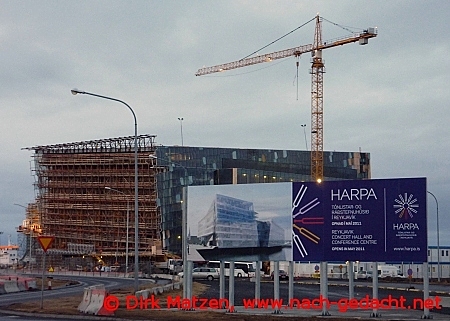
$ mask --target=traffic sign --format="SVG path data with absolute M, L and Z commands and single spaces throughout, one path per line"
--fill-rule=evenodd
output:
M 55 238 L 54 236 L 38 236 L 38 240 L 44 252 L 47 252 L 48 249 L 53 242 Z

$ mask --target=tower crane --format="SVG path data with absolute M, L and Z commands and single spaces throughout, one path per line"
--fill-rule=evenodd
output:
M 232 62 L 199 69 L 195 75 L 200 76 L 239 68 L 293 56 L 298 57 L 305 53 L 312 52 L 312 57 L 310 74 L 311 72 L 311 180 L 320 182 L 323 178 L 323 75 L 325 72 L 325 66 L 322 57 L 322 50 L 356 42 L 362 45 L 368 44 L 368 39 L 377 36 L 377 28 L 369 28 L 353 34 L 323 42 L 322 39 L 322 17 L 316 14 L 315 21 L 315 32 L 313 44 L 304 45 L 284 50 L 247 58 Z

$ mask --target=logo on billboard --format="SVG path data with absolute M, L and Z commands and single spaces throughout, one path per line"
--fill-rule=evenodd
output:
M 303 198 L 307 190 L 307 186 L 301 184 L 300 188 L 293 201 L 292 209 L 293 225 L 292 235 L 294 243 L 298 252 L 303 258 L 308 255 L 308 253 L 302 241 L 309 241 L 315 244 L 318 244 L 320 240 L 320 236 L 319 236 L 307 228 L 308 225 L 324 225 L 324 217 L 301 217 L 321 203 L 317 197 L 312 200 L 308 202 L 307 201 L 302 203 Z
M 414 209 L 419 207 L 419 205 L 415 203 L 417 202 L 417 198 L 412 199 L 414 198 L 413 194 L 407 195 L 409 194 L 405 193 L 404 196 L 400 194 L 398 196 L 394 201 L 398 204 L 394 204 L 393 207 L 396 208 L 395 213 L 399 215 L 398 216 L 401 220 L 402 218 L 406 220 L 409 218 L 413 218 L 415 213 L 416 215 L 418 210 Z

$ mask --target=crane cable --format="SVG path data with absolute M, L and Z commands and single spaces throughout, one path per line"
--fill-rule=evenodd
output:
M 358 30 L 362 30 L 362 28 L 349 27 L 343 26 L 326 19 L 322 17 L 321 17 L 323 20 L 334 25 L 343 29 L 353 34 L 354 33 L 356 32 L 349 29 L 350 28 L 356 29 Z
M 282 39 L 288 35 L 299 29 L 303 27 L 307 24 L 316 19 L 316 17 L 315 17 L 310 20 L 296 28 L 284 35 L 266 45 L 250 54 L 243 58 L 238 61 L 240 61 L 245 59 L 257 53 L 263 49 L 264 49 L 278 41 Z

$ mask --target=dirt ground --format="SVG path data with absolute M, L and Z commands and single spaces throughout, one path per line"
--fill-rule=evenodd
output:
M 132 295 L 133 288 L 126 288 L 112 291 L 108 293 L 115 296 L 119 299 L 120 305 L 114 316 L 122 319 L 139 320 L 166 321 L 258 321 L 262 319 L 269 321 L 289 321 L 293 320 L 308 321 L 316 321 L 324 317 L 306 317 L 279 315 L 260 315 L 238 314 L 209 311 L 183 311 L 174 309 L 168 310 L 163 309 L 159 310 L 143 310 L 137 309 L 131 310 L 127 310 L 125 304 L 126 296 Z M 44 300 L 43 309 L 40 309 L 40 299 L 33 302 L 12 304 L 3 309 L 40 314 L 40 313 L 49 314 L 84 315 L 77 310 L 77 308 L 83 298 L 82 294 L 75 296 L 48 300 Z M 173 297 L 182 296 L 182 290 L 175 290 L 161 294 L 159 303 L 163 307 L 167 306 L 166 298 L 169 296 Z M 206 285 L 193 282 L 193 295 L 199 297 L 209 287 Z M 73 281 L 60 279 L 52 279 L 52 288 L 69 285 Z M 334 317 L 327 317 L 327 319 L 335 321 L 342 321 L 355 320 L 350 318 Z M 374 320 L 369 319 L 357 319 L 361 321 Z M 40 278 L 37 283 L 40 289 Z

